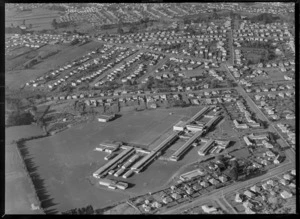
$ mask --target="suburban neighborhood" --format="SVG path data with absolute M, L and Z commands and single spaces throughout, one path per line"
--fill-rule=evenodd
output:
M 298 209 L 296 202 L 296 117 L 295 98 L 296 94 L 295 3 L 290 2 L 200 3 L 29 3 L 5 3 L 5 130 L 6 134 L 5 171 L 5 214 L 296 214 Z

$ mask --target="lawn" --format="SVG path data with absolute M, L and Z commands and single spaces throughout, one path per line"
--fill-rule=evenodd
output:
M 35 192 L 31 186 L 30 179 L 27 175 L 26 171 L 22 163 L 21 158 L 18 153 L 17 146 L 10 143 L 14 140 L 18 140 L 20 138 L 43 134 L 42 132 L 38 127 L 32 126 L 20 126 L 18 127 L 13 127 L 5 129 L 5 194 L 5 214 L 39 214 L 43 213 L 40 210 L 34 211 L 31 208 L 31 204 L 38 205 L 38 201 L 35 197 Z
M 278 81 L 285 80 L 284 77 L 284 73 L 283 73 L 277 68 L 278 69 L 273 68 L 275 69 L 270 69 L 266 71 L 268 74 L 270 78 L 273 82 Z
M 128 204 L 127 203 L 123 203 L 121 204 L 116 206 L 112 208 L 105 212 L 103 213 L 106 214 L 139 214 L 141 213 L 134 208 Z
M 35 192 L 31 186 L 29 177 L 27 176 L 26 171 L 23 167 L 22 162 L 17 150 L 16 145 L 6 145 L 5 150 L 5 210 L 5 214 L 33 214 L 37 213 L 39 214 L 43 213 L 39 210 L 34 212 L 31 208 L 31 204 L 38 205 L 38 201 L 35 197 Z

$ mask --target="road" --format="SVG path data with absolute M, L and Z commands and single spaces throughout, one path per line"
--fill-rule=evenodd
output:
M 232 67 L 234 64 L 234 53 L 233 38 L 232 29 L 230 29 L 230 31 L 228 35 L 230 48 L 231 53 L 231 57 L 229 58 L 231 58 L 231 62 L 230 63 Z
M 120 46 L 131 48 L 138 49 L 141 51 L 156 53 L 162 54 L 166 56 L 171 56 L 175 58 L 181 59 L 185 59 L 197 61 L 204 62 L 204 61 L 208 62 L 210 60 L 198 58 L 180 54 L 167 53 L 155 50 L 153 50 L 146 48 L 142 47 L 142 48 L 137 46 L 137 45 L 130 44 L 126 43 L 127 44 L 113 43 L 100 40 L 97 38 L 92 39 L 98 42 L 111 45 Z
M 169 214 L 181 212 L 185 209 L 192 205 L 196 204 L 196 203 L 211 199 L 216 199 L 224 197 L 224 194 L 231 193 L 238 191 L 238 190 L 257 183 L 268 179 L 277 175 L 295 168 L 295 164 L 293 163 L 288 163 L 279 167 L 275 168 L 268 173 L 258 177 L 248 180 L 244 182 L 240 182 L 224 188 L 224 187 L 213 191 L 208 193 L 193 201 L 180 206 L 180 207 L 176 206 L 176 208 L 170 209 L 162 213 L 165 214 Z
M 138 77 L 137 83 L 142 83 L 140 82 L 146 78 L 146 77 L 153 76 L 156 70 L 160 68 L 169 60 L 170 56 L 169 55 L 167 56 L 161 60 L 159 60 L 159 62 L 154 66 L 152 66 L 152 69 L 144 75 L 139 78 Z
M 238 86 L 236 88 L 237 90 L 243 97 L 247 102 L 250 107 L 258 114 L 261 119 L 267 121 L 268 123 L 280 137 L 289 147 L 290 145 L 281 134 L 275 127 L 274 125 L 265 115 L 258 107 L 255 103 L 250 97 L 245 90 L 241 87 L 239 83 L 236 79 L 232 74 L 228 68 L 229 67 L 225 64 L 223 64 L 223 65 L 227 71 L 229 76 L 236 82 Z
M 140 94 L 135 94 L 137 93 L 131 94 L 125 94 L 109 96 L 104 96 L 84 97 L 84 101 L 85 100 L 94 99 L 99 99 L 120 98 L 124 98 L 136 96 L 138 97 L 141 96 L 155 96 L 159 95 L 176 94 L 185 94 L 194 93 L 192 94 L 199 92 L 210 91 L 214 91 L 227 90 L 230 88 L 216 88 L 212 89 L 196 90 L 194 90 L 189 92 L 183 91 L 172 91 L 155 93 L 145 94 L 146 93 Z M 58 100 L 61 101 L 74 101 L 74 99 L 66 99 L 64 100 Z M 83 98 L 79 98 L 75 100 L 82 99 L 83 99 Z
M 131 60 L 140 53 L 142 52 L 139 51 L 137 51 L 132 54 L 128 56 L 124 59 L 121 60 L 120 63 L 119 63 L 111 68 L 108 69 L 101 74 L 89 84 L 89 86 L 93 86 L 98 82 L 102 80 L 104 78 L 110 73 L 124 64 L 124 62 Z
M 271 170 L 266 174 L 246 181 L 235 184 L 226 188 L 221 188 L 213 191 L 200 198 L 195 200 L 192 202 L 182 205 L 178 208 L 174 209 L 167 210 L 162 214 L 168 214 L 173 213 L 180 212 L 192 205 L 199 202 L 209 199 L 224 198 L 224 194 L 231 193 L 237 191 L 242 188 L 255 184 L 259 182 L 275 176 L 282 173 L 295 168 L 295 155 L 293 149 L 286 149 L 285 153 L 289 160 L 288 163 L 278 167 Z M 261 111 L 254 102 L 248 95 L 245 91 L 239 84 L 238 82 L 233 76 L 226 65 L 224 65 L 230 77 L 232 77 L 234 81 L 238 84 L 237 90 L 243 97 L 247 102 L 251 108 L 255 110 L 260 116 L 262 118 L 269 123 L 282 139 L 285 140 L 281 135 L 275 128 L 274 126 L 269 120 Z

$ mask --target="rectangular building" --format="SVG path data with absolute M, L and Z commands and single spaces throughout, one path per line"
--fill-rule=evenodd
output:
M 131 170 L 128 170 L 125 174 L 124 173 L 122 177 L 126 179 L 126 178 L 130 177 L 133 173 L 133 170 L 129 169 Z
M 258 134 L 253 134 L 253 133 L 248 136 L 250 139 L 256 140 L 260 140 L 264 139 L 268 140 L 269 134 L 268 133 Z
M 205 174 L 198 169 L 182 174 L 181 176 L 180 174 L 180 178 L 182 181 L 186 181 L 190 180 L 199 176 L 203 176 Z
M 216 116 L 210 120 L 206 125 L 206 128 L 209 129 L 213 126 L 218 122 L 219 122 L 219 120 L 223 117 L 220 116 Z
M 108 162 L 103 166 L 98 169 L 98 170 L 93 173 L 93 175 L 95 178 L 99 178 L 99 175 L 103 173 L 103 172 L 107 170 L 113 165 L 120 161 L 120 160 L 126 156 L 130 155 L 130 154 L 134 153 L 134 149 L 131 147 L 129 148 L 128 148 L 123 151 L 114 158 Z
M 125 172 L 126 172 L 126 170 L 122 168 L 120 168 L 114 175 L 115 177 L 119 177 L 120 176 Z
M 111 115 L 102 115 L 98 117 L 98 121 L 101 122 L 107 122 L 113 119 L 114 117 L 115 119 L 115 114 Z
M 213 147 L 214 143 L 214 141 L 215 140 L 211 139 L 209 141 L 205 143 L 205 145 L 200 148 L 198 152 L 199 155 L 201 156 L 205 156 L 209 150 Z
M 115 185 L 116 182 L 114 180 L 106 179 L 101 179 L 100 181 L 99 179 L 99 184 L 104 186 L 108 186 L 107 187 L 111 185 Z
M 196 139 L 202 135 L 203 133 L 204 132 L 200 131 L 198 132 L 197 132 L 186 142 L 170 157 L 170 160 L 175 161 L 179 160 L 182 155 L 191 147 L 192 143 L 194 143 Z
M 179 121 L 176 125 L 173 126 L 173 130 L 176 131 L 183 131 L 185 128 L 186 124 L 187 123 L 183 121 Z
M 188 120 L 188 123 L 192 122 L 198 119 L 210 109 L 210 107 L 205 107 L 197 113 L 191 118 Z
M 249 146 L 253 145 L 250 140 L 249 140 L 247 136 L 244 136 L 243 138 L 247 146 Z
M 194 132 L 201 131 L 203 130 L 203 127 L 202 126 L 194 125 L 186 125 L 187 130 Z

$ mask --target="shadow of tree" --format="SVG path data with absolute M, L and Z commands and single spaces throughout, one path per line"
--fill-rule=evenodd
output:
M 25 143 L 27 139 L 22 139 L 21 141 L 17 142 L 17 146 L 23 159 L 24 163 L 24 164 L 31 179 L 33 185 L 35 189 L 36 195 L 40 202 L 40 206 L 43 210 L 45 214 L 57 214 L 58 212 L 55 208 L 48 209 L 58 204 L 53 202 L 53 198 L 48 194 L 44 181 L 41 177 L 38 171 L 38 167 L 34 162 L 32 157 L 29 157 L 30 155 L 29 151 Z

